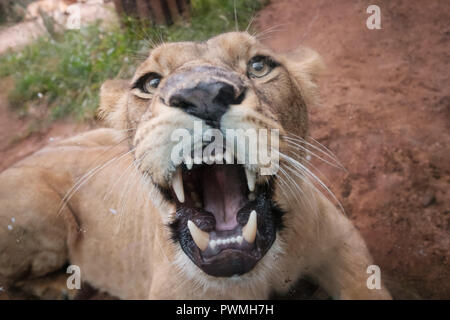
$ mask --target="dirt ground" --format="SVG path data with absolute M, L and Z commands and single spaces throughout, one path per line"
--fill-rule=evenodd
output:
M 49 126 L 38 122 L 34 119 L 21 117 L 18 113 L 10 109 L 7 102 L 8 91 L 12 88 L 13 82 L 9 79 L 0 79 L 0 172 L 19 160 L 29 155 L 48 144 L 61 139 L 69 137 L 77 133 L 93 128 L 94 124 L 80 123 L 68 120 L 57 122 Z
M 364 236 L 387 284 L 396 298 L 450 299 L 450 50 L 450 2 L 438 1 L 375 1 L 381 10 L 381 30 L 369 30 L 366 26 L 366 9 L 372 2 L 351 0 L 327 1 L 275 0 L 262 11 L 257 21 L 258 29 L 262 31 L 275 26 L 265 42 L 277 51 L 288 51 L 301 44 L 316 49 L 323 57 L 328 67 L 321 81 L 322 106 L 310 110 L 311 122 L 311 135 L 334 152 L 349 172 L 339 171 L 327 165 L 317 163 L 348 214 Z
M 303 44 L 318 51 L 324 59 L 328 68 L 320 80 L 321 85 L 322 105 L 310 110 L 312 137 L 331 149 L 346 168 L 348 172 L 335 169 L 325 164 L 315 163 L 327 178 L 326 182 L 342 202 L 347 214 L 354 222 L 366 240 L 385 281 L 395 298 L 450 299 L 450 110 L 450 24 L 450 2 L 438 1 L 376 1 L 381 10 L 381 30 L 368 30 L 366 25 L 368 1 L 343 0 L 335 1 L 273 0 L 260 12 L 255 23 L 257 29 L 265 33 L 264 42 L 277 51 L 284 52 Z M 58 122 L 45 132 L 23 136 L 32 120 L 22 119 L 7 109 L 5 85 L 1 84 L 0 97 L 0 171 L 51 141 L 88 129 L 89 125 Z

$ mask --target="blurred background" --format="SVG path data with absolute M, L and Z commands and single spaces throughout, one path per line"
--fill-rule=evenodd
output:
M 372 2 L 361 0 L 235 0 L 0 0 L 0 171 L 49 143 L 100 126 L 95 117 L 100 86 L 106 79 L 130 77 L 139 63 L 147 56 L 150 48 L 166 41 L 203 40 L 222 32 L 247 29 L 276 52 L 287 52 L 301 45 L 312 47 L 324 57 L 327 68 L 320 80 L 322 105 L 310 108 L 311 136 L 334 152 L 348 171 L 339 170 L 322 163 L 313 163 L 321 173 L 320 177 L 327 183 L 341 201 L 346 211 L 366 240 L 387 285 L 395 298 L 422 299 L 450 299 L 450 24 L 450 2 L 434 0 L 425 2 L 418 0 L 376 1 L 381 13 L 381 29 L 367 29 L 366 22 L 370 15 L 366 10 Z M 291 291 L 286 298 L 299 297 L 302 289 Z

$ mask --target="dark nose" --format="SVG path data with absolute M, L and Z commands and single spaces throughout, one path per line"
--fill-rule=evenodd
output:
M 220 81 L 202 81 L 197 83 L 194 87 L 178 89 L 170 97 L 168 102 L 170 106 L 181 108 L 186 112 L 209 122 L 217 124 L 223 115 L 231 104 L 239 104 L 242 100 L 242 94 L 240 95 L 236 92 L 235 87 L 228 83 Z
M 245 94 L 245 83 L 239 74 L 232 70 L 222 67 L 207 65 L 200 65 L 183 69 L 167 78 L 160 92 L 162 100 L 169 106 L 179 108 L 185 112 L 202 119 L 208 124 L 215 127 L 219 126 L 221 117 L 226 113 L 230 105 L 235 104 L 240 104 L 244 98 Z

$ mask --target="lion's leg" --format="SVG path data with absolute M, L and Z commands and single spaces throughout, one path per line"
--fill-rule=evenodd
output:
M 331 296 L 337 299 L 390 299 L 391 296 L 379 278 L 380 288 L 369 288 L 367 281 L 373 275 L 367 272 L 369 266 L 373 264 L 371 259 L 365 248 L 359 246 L 365 246 L 363 241 L 356 248 L 354 244 L 344 243 L 339 247 L 334 248 L 335 252 L 331 254 L 327 262 L 316 270 L 315 275 L 321 287 L 325 289 Z
M 67 279 L 69 275 L 63 269 L 45 276 L 33 279 L 29 279 L 17 281 L 10 289 L 12 296 L 16 296 L 17 292 L 21 297 L 24 294 L 32 298 L 37 298 L 49 300 L 64 300 L 68 299 L 72 300 L 76 298 L 80 290 L 72 289 L 67 288 Z
M 23 287 L 23 281 L 30 280 L 30 286 L 33 282 L 32 279 L 40 278 L 62 268 L 67 262 L 68 255 L 66 243 L 67 237 L 66 219 L 67 212 L 62 212 L 61 215 L 57 215 L 61 197 L 57 190 L 58 186 L 57 181 L 48 171 L 38 168 L 22 167 L 14 167 L 0 173 L 0 284 L 7 286 L 14 285 L 20 282 Z M 44 280 L 40 279 L 37 283 L 42 287 Z
M 352 223 L 332 205 L 327 201 L 324 207 L 323 216 L 323 228 L 322 233 L 325 241 L 323 247 L 320 248 L 323 258 L 314 275 L 319 283 L 332 297 L 340 299 L 391 299 L 389 292 L 380 281 L 381 288 L 369 288 L 367 281 L 372 274 L 367 272 L 369 266 L 373 265 L 372 259 L 364 241 Z

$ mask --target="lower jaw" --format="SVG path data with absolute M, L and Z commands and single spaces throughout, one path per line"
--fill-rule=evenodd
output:
M 246 250 L 241 250 L 233 248 L 228 248 L 223 250 L 217 254 L 212 256 L 208 255 L 207 257 L 203 256 L 201 251 L 196 247 L 190 246 L 182 248 L 183 251 L 194 264 L 205 273 L 213 277 L 226 278 L 243 275 L 251 272 L 270 250 L 276 239 L 276 232 L 274 231 L 273 235 L 268 238 L 258 239 L 252 244 L 247 244 Z
M 169 226 L 172 230 L 172 239 L 177 241 L 184 253 L 195 265 L 205 273 L 213 277 L 226 278 L 243 275 L 253 270 L 258 263 L 270 249 L 275 240 L 277 231 L 282 227 L 282 218 L 283 212 L 272 199 L 273 189 L 273 180 L 269 184 L 258 186 L 259 193 L 254 200 L 250 201 L 241 208 L 235 216 L 238 223 L 234 230 L 220 231 L 215 229 L 215 215 L 202 209 L 183 206 L 178 203 L 174 221 Z M 229 245 L 219 251 L 215 250 L 211 243 L 205 248 L 201 243 L 195 242 L 188 227 L 188 223 L 194 223 L 203 232 L 209 232 L 209 239 L 235 237 L 245 238 L 237 246 Z M 247 241 L 242 231 L 247 225 L 251 212 L 257 210 L 258 222 L 255 236 Z
M 219 257 L 214 259 L 214 263 L 204 263 L 199 266 L 199 268 L 209 275 L 216 277 L 228 277 L 239 276 L 249 272 L 255 267 L 259 260 L 250 257 L 245 254 L 241 254 L 237 252 L 222 252 Z

